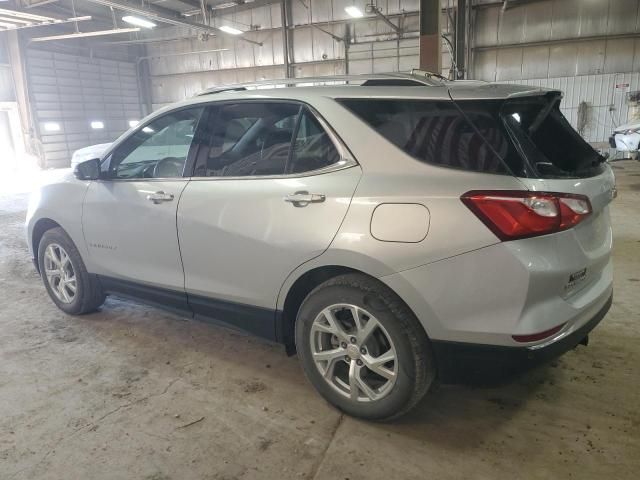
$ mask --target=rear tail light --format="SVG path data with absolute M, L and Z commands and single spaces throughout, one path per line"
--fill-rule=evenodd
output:
M 464 194 L 461 199 L 465 205 L 503 241 L 525 238 L 548 234 L 568 229 L 576 225 L 586 218 L 592 211 L 590 202 L 586 196 L 560 193 L 517 191 L 471 191 Z

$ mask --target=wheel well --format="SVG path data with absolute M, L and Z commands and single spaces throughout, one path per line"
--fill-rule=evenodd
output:
M 340 275 L 351 273 L 359 273 L 366 275 L 365 273 L 358 270 L 342 266 L 324 266 L 313 269 L 307 272 L 297 279 L 288 292 L 284 303 L 284 307 L 281 320 L 281 333 L 279 336 L 285 345 L 287 353 L 291 355 L 295 354 L 295 325 L 297 314 L 302 303 L 307 296 L 312 290 L 325 281 Z
M 43 219 L 38 220 L 34 227 L 32 234 L 32 245 L 33 255 L 36 261 L 36 265 L 39 270 L 38 261 L 38 250 L 40 241 L 45 232 L 53 228 L 61 227 L 58 223 L 50 219 L 46 218 L 41 218 Z

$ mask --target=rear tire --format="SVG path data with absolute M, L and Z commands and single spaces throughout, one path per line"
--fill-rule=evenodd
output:
M 38 249 L 38 263 L 42 279 L 49 295 L 55 304 L 63 311 L 69 314 L 78 315 L 94 311 L 104 303 L 106 297 L 97 278 L 88 272 L 82 259 L 74 243 L 62 228 L 57 227 L 46 231 L 40 241 Z
M 391 420 L 408 412 L 424 397 L 435 378 L 436 370 L 428 337 L 414 314 L 394 292 L 378 281 L 361 274 L 347 274 L 325 281 L 309 294 L 300 308 L 296 324 L 296 347 L 307 378 L 325 399 L 342 411 L 356 417 L 372 420 Z

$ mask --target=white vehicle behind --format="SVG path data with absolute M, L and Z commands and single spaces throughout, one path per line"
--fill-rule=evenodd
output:
M 611 147 L 616 149 L 619 152 L 630 152 L 633 158 L 638 159 L 638 151 L 640 148 L 640 122 L 634 122 L 617 127 L 611 137 L 609 142 Z
M 72 156 L 71 163 L 71 168 L 74 169 L 76 165 L 85 161 L 90 160 L 96 158 L 102 158 L 103 155 L 112 144 L 113 143 L 103 143 L 82 148 L 75 151 Z

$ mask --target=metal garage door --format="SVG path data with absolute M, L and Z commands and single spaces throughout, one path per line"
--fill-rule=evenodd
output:
M 29 49 L 27 55 L 27 72 L 31 96 L 36 132 L 41 140 L 46 167 L 68 167 L 73 150 L 94 144 L 111 142 L 129 128 L 128 121 L 140 119 L 141 112 L 135 63 L 93 58 Z M 92 128 L 91 122 L 103 122 L 104 128 Z

